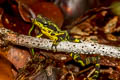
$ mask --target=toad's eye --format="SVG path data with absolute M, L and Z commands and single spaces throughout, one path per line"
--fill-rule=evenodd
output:
M 48 24 L 45 20 L 43 24 L 46 25 Z
M 36 18 L 36 22 L 37 21 L 43 24 L 44 24 L 44 23 L 43 19 L 39 18 Z

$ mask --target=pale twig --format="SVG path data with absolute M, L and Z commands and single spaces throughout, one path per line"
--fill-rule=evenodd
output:
M 38 38 L 29 36 L 18 34 L 12 31 L 5 28 L 0 28 L 0 31 L 1 39 L 8 42 L 14 44 L 12 45 L 17 45 L 26 47 L 31 48 L 36 48 L 48 50 L 52 50 L 56 51 L 54 50 L 57 49 L 57 52 L 65 52 L 69 53 L 72 52 L 78 54 L 78 53 L 83 54 L 98 54 L 102 56 L 107 56 L 111 57 L 120 58 L 120 48 L 118 47 L 111 46 L 99 44 L 98 43 L 94 43 L 90 42 L 82 41 L 79 43 L 75 43 L 67 41 L 61 41 L 56 47 L 56 48 L 52 48 L 53 43 L 54 42 L 48 39 L 40 38 Z
M 95 72 L 95 68 L 88 74 L 87 78 L 88 78 Z

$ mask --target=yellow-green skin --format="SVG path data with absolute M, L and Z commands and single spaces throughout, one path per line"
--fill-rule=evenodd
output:
M 80 43 L 81 41 L 79 39 L 73 38 L 70 37 L 67 31 L 63 31 L 55 24 L 51 21 L 45 18 L 44 18 L 40 15 L 39 15 L 34 19 L 32 21 L 33 25 L 29 31 L 29 34 L 30 36 L 35 24 L 41 31 L 41 34 L 37 35 L 37 37 L 41 37 L 43 35 L 47 36 L 49 39 L 53 41 L 54 45 L 56 45 L 61 41 L 70 41 Z M 84 60 L 81 59 L 79 54 L 70 53 L 70 55 L 75 61 L 79 63 L 83 66 L 87 65 L 91 63 L 97 62 L 98 60 L 98 58 L 97 57 L 93 57 L 87 58 Z M 98 64 L 96 64 L 96 68 L 95 75 L 94 74 L 93 78 L 96 77 L 94 78 L 98 77 L 100 65 Z
M 38 14 L 37 18 L 33 19 L 32 23 L 34 24 L 32 25 L 35 25 L 39 27 L 41 31 L 41 34 L 36 37 L 41 37 L 43 35 L 47 36 L 47 37 L 55 43 L 62 41 L 68 41 L 69 37 L 68 33 L 66 32 L 68 31 L 61 31 L 56 24 L 55 24 L 49 20 L 47 20 L 39 15 Z M 29 31 L 29 35 L 31 32 L 32 31 Z

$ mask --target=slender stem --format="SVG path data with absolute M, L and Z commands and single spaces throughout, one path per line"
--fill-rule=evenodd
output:
M 83 41 L 82 41 L 79 43 L 75 43 L 67 41 L 63 41 L 59 43 L 56 47 L 56 48 L 52 48 L 52 46 L 53 42 L 51 40 L 42 38 L 38 38 L 30 36 L 22 35 L 14 32 L 5 28 L 0 28 L 0 35 L 2 36 L 0 36 L 2 40 L 6 41 L 13 44 L 13 45 L 17 45 L 26 47 L 31 48 L 36 48 L 48 50 L 52 50 L 56 51 L 54 50 L 57 49 L 57 52 L 65 52 L 69 53 L 72 52 L 78 54 L 78 53 L 81 54 L 98 54 L 102 56 L 107 56 L 111 57 L 120 58 L 120 48 L 118 47 L 111 46 L 99 44 L 98 43 L 94 43 Z

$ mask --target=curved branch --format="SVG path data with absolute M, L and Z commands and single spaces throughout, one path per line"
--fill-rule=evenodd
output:
M 98 43 L 94 43 L 83 41 L 82 41 L 79 43 L 75 43 L 67 41 L 63 41 L 59 43 L 56 47 L 57 48 L 52 48 L 52 46 L 53 42 L 51 40 L 42 38 L 38 38 L 30 36 L 22 35 L 14 32 L 5 28 L 0 28 L 0 33 L 2 40 L 7 41 L 13 44 L 13 45 L 17 45 L 26 47 L 31 48 L 36 48 L 48 50 L 53 50 L 57 49 L 57 52 L 65 52 L 69 53 L 72 52 L 78 54 L 78 53 L 83 54 L 98 54 L 102 56 L 107 56 L 111 57 L 120 58 L 120 48 L 118 47 L 111 46 L 99 44 Z

